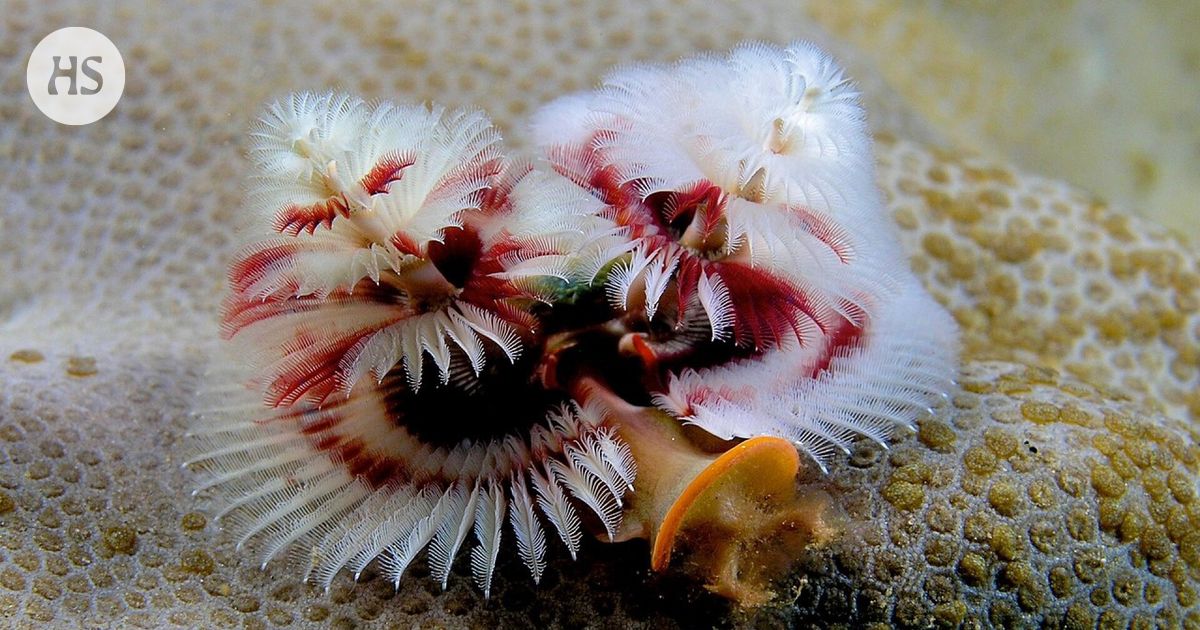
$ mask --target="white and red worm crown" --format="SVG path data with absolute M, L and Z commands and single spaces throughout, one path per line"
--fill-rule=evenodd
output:
M 792 440 L 821 465 L 861 434 L 885 444 L 895 426 L 910 425 L 952 382 L 956 344 L 956 325 L 912 277 L 875 184 L 868 129 L 857 91 L 830 57 L 807 43 L 781 47 L 747 43 L 724 55 L 702 55 L 667 65 L 639 65 L 612 71 L 594 93 L 565 96 L 536 112 L 532 125 L 535 141 L 556 169 L 608 204 L 617 224 L 628 228 L 635 250 L 606 277 L 610 294 L 619 310 L 642 309 L 649 321 L 671 297 L 676 338 L 648 332 L 638 343 L 650 361 L 672 358 L 667 384 L 654 397 L 664 409 L 725 439 L 775 434 Z M 699 327 L 753 351 L 750 356 L 715 366 L 693 367 L 685 357 Z
M 480 112 L 362 101 L 342 94 L 296 94 L 270 106 L 251 134 L 252 168 L 241 234 L 246 243 L 231 265 L 221 328 L 230 345 L 214 373 L 189 464 L 208 474 L 203 487 L 224 501 L 223 520 L 267 561 L 289 548 L 308 579 L 327 586 L 342 567 L 359 574 L 372 561 L 396 583 L 416 554 L 427 548 L 434 575 L 445 584 L 457 552 L 473 531 L 472 571 L 487 593 L 506 519 L 535 581 L 545 568 L 547 521 L 574 557 L 586 518 L 614 539 L 638 467 L 620 434 L 620 415 L 587 396 L 579 381 L 620 390 L 725 439 L 777 434 L 793 441 L 820 465 L 861 435 L 885 444 L 895 427 L 911 424 L 952 382 L 956 339 L 953 322 L 910 274 L 874 184 L 869 137 L 857 93 L 829 57 L 805 43 L 786 48 L 754 44 L 665 66 L 637 66 L 616 71 L 594 93 L 571 95 L 544 107 L 532 123 L 542 162 L 509 162 L 488 119 Z M 623 353 L 641 358 L 644 373 L 631 378 L 604 362 Z
M 498 135 L 482 113 L 363 101 L 339 94 L 297 94 L 272 105 L 251 135 L 252 176 L 242 234 L 248 242 L 232 263 L 221 328 L 232 345 L 208 395 L 212 400 L 194 437 L 200 454 L 190 462 L 211 475 L 205 485 L 227 501 L 221 515 L 243 541 L 259 545 L 264 563 L 295 543 L 312 551 L 301 563 L 308 579 L 327 585 L 343 566 L 358 572 L 378 556 L 381 569 L 396 582 L 415 555 L 428 545 L 435 572 L 445 584 L 455 555 L 472 529 L 479 542 L 470 559 L 476 580 L 488 591 L 506 517 L 516 536 L 520 554 L 537 580 L 544 566 L 545 536 L 537 511 L 550 522 L 573 555 L 582 535 L 579 509 L 588 509 L 612 536 L 619 524 L 622 499 L 636 473 L 628 450 L 595 408 L 531 390 L 532 367 L 521 355 L 539 342 L 539 323 L 530 309 L 565 283 L 588 280 L 625 245 L 622 230 L 599 214 L 602 205 L 560 176 L 503 159 Z M 480 387 L 521 409 L 478 400 Z M 438 402 L 456 404 L 465 417 L 444 417 Z M 455 437 L 455 422 L 475 427 Z

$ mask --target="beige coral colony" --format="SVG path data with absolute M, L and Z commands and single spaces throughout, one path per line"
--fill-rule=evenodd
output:
M 799 555 L 842 536 L 847 520 L 827 494 L 796 483 L 801 472 L 818 478 L 861 442 L 886 450 L 956 392 L 958 325 L 912 274 L 878 189 L 865 114 L 853 83 L 827 54 L 804 42 L 785 47 L 753 44 L 664 64 L 617 68 L 594 90 L 566 95 L 535 112 L 526 130 L 535 148 L 528 156 L 507 150 L 484 112 L 405 103 L 369 102 L 344 92 L 294 93 L 268 105 L 250 132 L 250 175 L 241 212 L 241 248 L 230 266 L 220 325 L 228 347 L 213 363 L 189 440 L 199 489 L 219 500 L 218 520 L 268 572 L 288 565 L 310 583 L 327 588 L 339 572 L 379 574 L 398 587 L 403 579 L 428 579 L 446 587 L 461 560 L 486 598 L 503 549 L 510 546 L 537 584 L 554 553 L 587 563 L 585 536 L 612 543 L 645 538 L 653 572 L 676 571 L 745 608 L 776 600 Z M 430 577 L 406 578 L 405 571 L 424 552 Z
M 1117 112 L 1148 90 L 1102 63 L 1131 46 L 1078 37 L 1099 11 L 1115 15 L 1131 41 L 1161 46 L 1121 3 L 1005 3 L 967 10 L 955 3 L 655 0 L 646 2 L 124 3 L 6 0 L 0 19 L 0 193 L 0 628 L 728 628 L 1200 628 L 1200 254 L 1194 244 L 1074 187 L 938 143 L 1013 123 L 1012 138 L 1048 116 L 1019 104 L 1069 102 L 1071 93 L 1044 95 L 1050 68 L 1086 68 L 1076 82 L 1107 85 L 1077 106 Z M 40 37 L 73 23 L 103 30 L 126 60 L 125 92 L 104 120 L 61 126 L 38 111 L 22 73 Z M 1016 16 L 1038 6 L 1005 41 L 1052 33 L 1056 52 L 1029 74 L 1012 58 L 994 64 L 964 57 L 929 20 L 933 12 Z M 1145 178 L 1187 169 L 1187 162 L 1142 119 L 1129 120 Z M 1080 115 L 1067 133 L 1035 133 L 1043 143 L 1084 133 L 1092 117 Z M 1192 44 L 1170 78 L 1197 72 Z M 954 41 L 982 35 L 968 20 L 951 28 Z M 1114 129 L 1061 148 L 1086 153 Z M 1146 13 L 1191 15 L 1156 2 Z M 1124 163 L 1118 149 L 1089 162 Z M 934 102 L 928 120 L 906 109 Z

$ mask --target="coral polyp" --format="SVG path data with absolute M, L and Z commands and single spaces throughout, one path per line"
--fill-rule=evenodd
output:
M 576 556 L 585 530 L 609 541 L 649 538 L 653 570 L 666 569 L 678 545 L 709 559 L 687 563 L 713 590 L 746 604 L 762 604 L 787 561 L 748 560 L 778 545 L 781 556 L 830 539 L 839 520 L 821 498 L 796 491 L 801 452 L 819 468 L 862 436 L 886 445 L 896 428 L 909 426 L 953 385 L 955 325 L 909 273 L 873 183 L 869 138 L 857 94 L 832 59 L 806 44 L 783 49 L 747 44 L 728 54 L 617 70 L 595 91 L 548 104 L 532 121 L 540 158 L 510 159 L 483 113 L 363 101 L 341 94 L 297 94 L 271 105 L 250 137 L 253 168 L 244 216 L 245 245 L 231 264 L 221 327 L 230 347 L 214 369 L 189 464 L 208 474 L 202 487 L 223 502 L 221 517 L 242 543 L 255 547 L 264 564 L 285 552 L 309 581 L 327 586 L 342 568 L 359 575 L 372 564 L 397 585 L 415 556 L 424 551 L 444 588 L 456 556 L 473 532 L 470 569 L 487 595 L 506 529 L 535 582 L 541 578 L 551 537 Z

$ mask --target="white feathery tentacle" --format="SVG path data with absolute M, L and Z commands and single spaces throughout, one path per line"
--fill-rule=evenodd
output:
M 545 534 L 535 515 L 533 503 L 523 474 L 518 472 L 510 487 L 511 493 L 509 508 L 510 524 L 513 529 L 518 546 L 518 553 L 531 573 L 535 584 L 539 583 L 546 564 L 545 557 L 546 547 Z
M 572 560 L 577 559 L 582 533 L 581 526 L 578 515 L 570 504 L 553 470 L 540 470 L 534 467 L 531 471 L 531 478 L 537 497 L 538 506 L 542 512 L 554 526 L 561 539 L 568 549 Z
M 321 537 L 322 533 L 332 528 L 331 524 L 351 513 L 370 493 L 370 489 L 359 483 L 353 483 L 348 485 L 344 485 L 326 501 L 310 503 L 287 520 L 279 519 L 268 529 L 272 532 L 263 545 L 264 549 L 261 564 L 263 568 L 282 550 L 304 537 L 309 536 Z
M 719 274 L 702 273 L 698 277 L 698 297 L 708 320 L 712 331 L 712 340 L 725 340 L 730 336 L 734 318 L 733 304 L 725 285 Z
M 957 344 L 956 326 L 950 316 L 911 278 L 898 296 L 879 307 L 859 344 L 835 354 L 821 373 L 811 376 L 811 363 L 820 355 L 813 349 L 797 348 L 769 353 L 760 360 L 700 370 L 685 370 L 669 379 L 667 390 L 655 397 L 655 405 L 723 438 L 742 438 L 768 434 L 791 439 L 824 469 L 833 454 L 845 451 L 854 438 L 861 435 L 886 446 L 897 427 L 911 427 L 915 418 L 940 401 L 952 384 Z
M 649 265 L 644 278 L 646 295 L 645 312 L 648 320 L 653 320 L 660 300 L 668 285 L 680 260 L 681 251 L 677 250 L 667 252 L 661 250 L 655 254 L 653 262 Z
M 584 471 L 600 482 L 615 501 L 618 508 L 624 507 L 622 500 L 627 484 L 612 465 L 607 460 L 600 441 L 594 435 L 588 434 L 576 445 L 567 445 L 566 454 L 573 467 L 580 469 Z
M 357 550 L 345 564 L 350 570 L 357 581 L 365 567 L 386 549 L 409 535 L 420 521 L 431 513 L 436 502 L 432 492 L 426 489 L 416 493 L 408 503 L 397 505 L 395 510 L 373 529 L 367 532 Z
M 429 548 L 429 560 L 432 575 L 440 582 L 443 591 L 447 586 L 448 578 L 457 552 L 470 532 L 472 527 L 479 494 L 479 485 L 475 484 L 468 493 L 460 484 L 453 487 L 454 495 L 447 516 L 435 534 Z
M 357 518 L 344 519 L 338 528 L 328 534 L 312 548 L 309 555 L 310 560 L 303 581 L 316 584 L 326 590 L 330 588 L 333 578 L 351 559 L 362 551 L 368 536 L 384 522 L 386 518 L 410 503 L 416 493 L 410 488 L 401 488 L 393 493 L 377 491 L 355 511 Z
M 407 535 L 389 546 L 381 558 L 380 565 L 383 575 L 393 583 L 394 587 L 398 590 L 403 573 L 414 558 L 431 540 L 449 515 L 450 505 L 453 501 L 454 488 L 450 488 L 443 492 L 427 515 L 420 519 L 410 529 Z
M 498 554 L 506 505 L 504 492 L 492 481 L 481 495 L 477 504 L 474 531 L 479 544 L 472 551 L 470 557 L 472 572 L 477 584 L 484 592 L 486 598 L 490 597 L 491 582 Z
M 600 519 L 610 541 L 614 539 L 621 515 L 618 502 L 601 480 L 582 467 L 575 459 L 571 459 L 566 465 L 556 460 L 550 460 L 550 467 L 561 483 L 578 499 L 591 509 Z
M 608 427 L 602 427 L 594 434 L 594 438 L 598 444 L 601 452 L 600 461 L 622 480 L 625 486 L 625 490 L 632 492 L 637 472 L 637 465 L 629 446 L 617 437 L 615 431 Z
M 609 275 L 609 281 L 606 290 L 610 301 L 621 310 L 627 310 L 629 297 L 634 285 L 642 276 L 643 271 L 654 261 L 655 253 L 648 252 L 644 247 L 637 247 L 633 252 L 629 260 L 619 262 Z

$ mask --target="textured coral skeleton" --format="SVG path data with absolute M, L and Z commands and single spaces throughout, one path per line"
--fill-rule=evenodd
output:
M 0 65 L 10 69 L 0 135 L 9 166 L 0 177 L 8 201 L 0 228 L 3 306 L 0 409 L 0 617 L 15 627 L 121 627 L 578 626 L 602 619 L 621 627 L 664 628 L 719 624 L 829 626 L 874 623 L 920 628 L 962 625 L 1174 627 L 1197 621 L 1194 528 L 1200 526 L 1194 495 L 1196 434 L 1169 425 L 1197 416 L 1198 271 L 1195 248 L 1135 215 L 1162 207 L 1105 203 L 1029 164 L 970 156 L 934 140 L 981 119 L 981 108 L 1031 89 L 998 89 L 992 65 L 937 53 L 949 28 L 932 32 L 902 3 L 762 3 L 756 13 L 741 3 L 400 2 L 366 14 L 334 5 L 226 5 L 170 3 L 109 8 L 92 3 L 14 1 L 0 51 Z M 471 583 L 463 560 L 443 593 L 419 556 L 399 590 L 369 569 L 358 584 L 344 571 L 327 593 L 274 564 L 267 572 L 210 518 L 209 498 L 189 499 L 196 478 L 176 466 L 192 390 L 217 338 L 216 317 L 246 165 L 239 142 L 264 103 L 295 89 L 342 85 L 368 96 L 485 105 L 512 147 L 521 144 L 518 119 L 555 93 L 590 85 L 614 62 L 669 59 L 755 37 L 784 42 L 798 34 L 818 39 L 851 68 L 868 104 L 880 185 L 919 277 L 963 326 L 967 389 L 920 431 L 883 452 L 858 444 L 850 458 L 831 461 L 830 474 L 806 478 L 843 500 L 854 523 L 841 542 L 802 555 L 804 598 L 743 617 L 672 578 L 646 575 L 644 544 L 603 545 L 584 539 L 580 563 L 552 548 L 541 584 L 534 588 L 507 531 L 489 601 Z M 26 52 L 67 16 L 134 47 L 149 73 L 130 73 L 127 94 L 108 119 L 83 129 L 58 127 L 33 108 L 22 86 Z M 933 137 L 868 62 L 872 50 L 927 80 L 926 98 L 941 112 Z M 1143 454 L 1145 437 L 1177 437 L 1114 499 L 1088 484 L 1093 462 L 1127 475 L 1127 453 Z M 857 51 L 819 34 L 818 26 L 855 28 Z M 1109 421 L 1113 410 L 1145 429 L 1141 438 Z M 1078 427 L 1080 410 L 1089 416 L 1079 436 L 1045 430 Z M 1044 425 L 1046 402 L 1061 410 L 1060 423 Z M 1101 388 L 1081 399 L 1080 378 Z M 1016 487 L 1013 504 L 990 501 Z M 1000 359 L 999 375 L 978 359 Z M 1142 548 L 1166 556 L 1147 564 Z M 65 246 L 46 257 L 47 243 Z
M 536 114 L 532 124 L 542 157 L 533 163 L 509 158 L 486 117 L 479 112 L 366 102 L 344 94 L 299 93 L 271 105 L 251 135 L 253 173 L 244 208 L 243 247 L 231 266 L 221 328 L 230 345 L 214 367 L 187 463 L 205 475 L 201 488 L 225 500 L 219 518 L 266 564 L 283 553 L 304 571 L 305 579 L 327 587 L 342 568 L 359 576 L 371 562 L 396 586 L 415 557 L 426 548 L 433 575 L 445 588 L 455 557 L 473 532 L 470 566 L 479 587 L 489 593 L 502 539 L 510 533 L 535 583 L 544 571 L 549 537 L 557 537 L 574 558 L 585 530 L 612 540 L 629 537 L 621 522 L 629 492 L 643 502 L 675 499 L 637 494 L 637 469 L 657 463 L 635 461 L 638 408 L 698 427 L 722 441 L 773 435 L 793 443 L 821 468 L 863 436 L 886 447 L 897 428 L 909 427 L 953 386 L 956 326 L 909 273 L 874 185 L 869 143 L 856 91 L 829 57 L 807 43 L 785 48 L 744 44 L 725 56 L 701 56 L 670 65 L 618 69 L 592 94 L 567 96 Z

